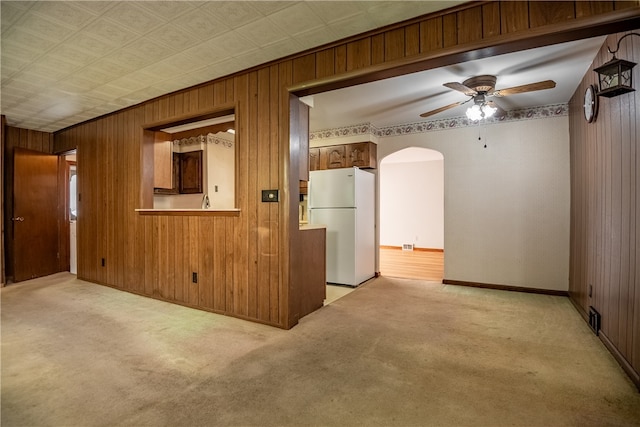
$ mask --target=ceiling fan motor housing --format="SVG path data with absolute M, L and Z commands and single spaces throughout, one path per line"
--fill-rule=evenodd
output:
M 496 76 L 488 75 L 482 75 L 480 76 L 475 76 L 468 79 L 463 82 L 463 85 L 469 88 L 474 90 L 479 93 L 491 93 L 495 88 L 496 80 Z

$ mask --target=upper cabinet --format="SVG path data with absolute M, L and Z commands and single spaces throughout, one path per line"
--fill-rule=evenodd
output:
M 186 194 L 203 193 L 203 150 L 199 150 L 197 151 L 193 151 L 180 153 L 180 169 L 179 192 L 182 194 Z
M 377 145 L 372 142 L 362 142 L 356 143 L 313 148 L 309 149 L 309 170 L 321 170 L 341 168 L 356 167 L 364 169 L 377 167 Z
M 171 189 L 173 186 L 174 177 L 173 179 L 172 139 L 170 134 L 158 131 L 159 132 L 154 132 L 154 188 L 165 189 Z

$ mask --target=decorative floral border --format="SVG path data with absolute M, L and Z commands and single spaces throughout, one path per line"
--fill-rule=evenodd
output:
M 315 131 L 310 133 L 310 140 L 320 140 L 336 138 L 341 138 L 353 136 L 374 136 L 380 138 L 393 136 L 428 132 L 451 129 L 455 129 L 478 125 L 479 121 L 473 121 L 464 116 L 446 119 L 418 122 L 392 126 L 377 128 L 370 123 L 366 123 L 344 127 Z M 555 104 L 530 108 L 508 111 L 505 116 L 498 118 L 493 117 L 485 120 L 485 123 L 490 124 L 564 116 L 568 116 L 568 104 Z
M 204 144 L 216 144 L 224 146 L 230 148 L 234 146 L 234 142 L 228 139 L 217 136 L 211 132 L 206 135 L 200 135 L 187 138 L 177 139 L 173 141 L 173 145 L 184 146 Z

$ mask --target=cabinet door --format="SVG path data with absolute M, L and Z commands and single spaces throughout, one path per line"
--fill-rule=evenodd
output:
M 334 146 L 320 147 L 320 169 L 327 169 L 346 168 L 346 150 L 344 145 L 338 145 Z
M 311 171 L 320 170 L 320 149 L 318 148 L 310 148 L 309 151 L 309 170 Z
M 202 184 L 203 170 L 202 162 L 203 160 L 203 150 L 181 153 L 180 160 L 180 180 L 179 185 L 181 194 L 186 194 L 203 193 L 203 188 Z
M 171 189 L 173 182 L 172 151 L 172 146 L 171 135 L 163 132 L 154 132 L 154 188 Z
M 355 143 L 346 145 L 346 155 L 347 167 L 374 168 L 377 166 L 377 155 L 376 144 L 369 142 L 365 142 L 361 143 Z

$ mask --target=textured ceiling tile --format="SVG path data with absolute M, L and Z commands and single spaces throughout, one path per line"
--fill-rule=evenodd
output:
M 116 48 L 117 44 L 103 39 L 99 36 L 95 36 L 86 31 L 81 31 L 69 38 L 66 43 L 74 48 L 81 49 L 85 51 L 101 57 L 111 52 Z
M 43 53 L 52 48 L 57 43 L 52 40 L 37 36 L 25 30 L 25 29 L 16 27 L 11 30 L 5 35 L 3 35 L 2 49 L 4 50 L 7 45 L 13 45 L 30 50 L 34 52 Z
M 336 35 L 331 27 L 319 27 L 306 32 L 298 33 L 295 37 L 302 45 L 308 47 L 306 48 L 311 48 L 323 45 L 339 38 Z
M 198 2 L 184 1 L 139 1 L 138 6 L 151 12 L 168 21 L 172 21 L 177 17 L 193 10 L 200 6 Z
M 30 14 L 26 19 L 21 19 L 17 25 L 19 25 L 21 29 L 43 37 L 52 42 L 59 42 L 70 36 L 75 31 L 61 24 L 55 23 L 43 17 L 34 14 Z
M 217 1 L 213 2 L 207 2 L 200 8 L 208 12 L 219 20 L 223 21 L 228 25 L 235 28 L 251 23 L 263 17 L 261 13 L 253 7 L 251 6 L 251 2 L 233 1 Z
M 100 69 L 105 72 L 115 76 L 122 76 L 130 73 L 136 71 L 135 67 L 129 65 L 116 62 L 110 60 L 106 58 L 101 58 L 91 64 L 91 67 Z
M 263 46 L 287 38 L 287 34 L 276 26 L 267 18 L 261 18 L 261 19 L 250 24 L 241 27 L 235 30 L 235 31 L 253 42 L 256 46 Z
M 94 52 L 78 49 L 69 44 L 60 44 L 48 52 L 43 58 L 44 59 L 50 56 L 54 56 L 60 59 L 84 65 L 87 65 L 97 60 L 99 55 Z
M 71 1 L 63 2 L 43 1 L 34 6 L 32 10 L 35 13 L 48 19 L 56 21 L 76 30 L 90 24 L 91 21 L 96 18 L 97 15 L 86 10 L 81 7 L 76 6 L 76 3 Z
M 153 41 L 148 38 L 139 38 L 135 43 L 133 43 L 124 48 L 122 51 L 143 57 L 147 63 L 154 63 L 176 52 L 174 50 Z
M 230 31 L 214 38 L 210 41 L 217 44 L 227 55 L 234 57 L 258 48 L 256 44 L 251 42 L 234 31 Z
M 218 62 L 226 57 L 228 52 L 222 42 L 216 42 L 216 39 L 212 39 L 197 45 L 183 52 L 184 55 L 190 58 L 198 58 L 199 62 L 205 61 L 207 63 L 211 63 Z
M 218 20 L 209 14 L 198 9 L 176 19 L 173 23 L 186 30 L 191 34 L 201 40 L 206 40 L 230 30 L 230 27 L 223 22 Z
M 12 2 L 2 1 L 0 4 L 0 23 L 3 33 L 12 25 L 17 21 L 18 21 L 28 8 L 24 2 Z
M 158 16 L 143 8 L 137 6 L 136 2 L 118 2 L 115 6 L 108 10 L 103 16 L 139 34 L 145 34 L 167 23 L 167 19 Z
M 117 80 L 108 84 L 102 85 L 97 87 L 90 91 L 86 93 L 86 95 L 102 100 L 102 102 L 107 102 L 112 99 L 121 97 L 131 93 L 131 89 L 127 88 L 119 87 L 117 84 Z
M 144 56 L 139 55 L 134 52 L 130 52 L 123 50 L 117 50 L 103 58 L 135 69 L 143 68 L 153 62 L 152 60 Z
M 109 0 L 101 1 L 95 1 L 92 0 L 88 1 L 77 1 L 76 4 L 84 9 L 88 10 L 90 12 L 98 15 L 104 13 L 108 9 L 115 6 L 117 2 Z
M 342 20 L 335 21 L 329 25 L 334 33 L 339 38 L 347 37 L 367 31 L 375 27 L 371 22 L 370 18 L 366 13 L 361 14 L 349 17 Z
M 199 43 L 201 39 L 193 35 L 188 28 L 182 28 L 175 25 L 166 25 L 148 34 L 147 37 L 160 43 L 176 51 L 180 51 L 186 49 L 195 44 Z
M 322 25 L 322 23 L 311 9 L 303 2 L 299 2 L 287 8 L 269 15 L 269 19 L 276 25 L 280 27 L 288 33 L 292 35 L 299 33 L 304 32 Z
M 128 30 L 124 27 L 115 24 L 111 21 L 102 18 L 95 21 L 90 28 L 85 29 L 84 32 L 90 34 L 94 37 L 118 47 L 123 46 L 138 38 L 137 34 Z
M 363 2 L 353 1 L 312 1 L 307 4 L 324 22 L 329 23 L 362 13 L 362 11 L 358 4 Z
M 281 10 L 290 6 L 297 2 L 291 1 L 251 1 L 252 6 L 264 15 L 266 16 Z
M 204 45 L 202 51 L 194 50 L 189 50 L 179 54 L 172 56 L 162 61 L 180 69 L 181 74 L 190 70 L 200 68 L 220 60 L 220 57 L 212 54 L 211 49 L 205 49 Z M 146 68 L 145 71 L 153 72 L 153 65 Z
M 82 67 L 76 63 L 69 62 L 52 56 L 48 56 L 37 63 L 29 67 L 29 71 L 38 74 L 46 74 L 51 77 L 58 79 L 70 74 Z

